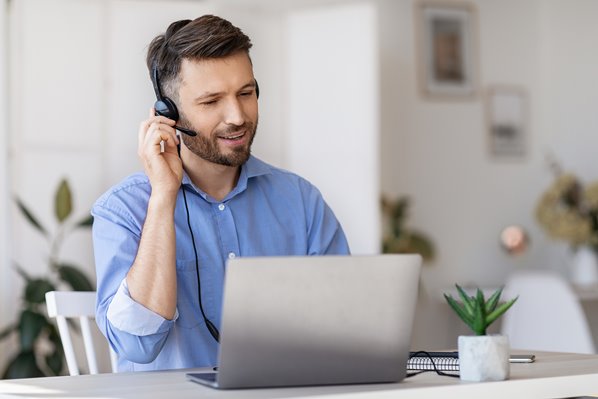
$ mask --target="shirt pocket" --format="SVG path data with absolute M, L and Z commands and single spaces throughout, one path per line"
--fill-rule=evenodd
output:
M 176 324 L 181 327 L 190 329 L 205 324 L 199 307 L 198 296 L 197 275 L 195 259 L 189 260 L 176 260 L 177 278 L 177 307 L 179 314 Z M 202 304 L 208 319 L 214 310 L 214 293 L 216 289 L 214 286 L 214 279 L 209 269 L 201 264 L 203 260 L 199 259 L 199 274 L 201 286 Z

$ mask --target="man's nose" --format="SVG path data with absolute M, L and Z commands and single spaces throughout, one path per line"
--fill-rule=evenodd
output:
M 239 99 L 235 97 L 235 99 L 230 100 L 227 104 L 225 111 L 225 123 L 227 124 L 240 126 L 245 122 L 244 113 L 242 105 Z

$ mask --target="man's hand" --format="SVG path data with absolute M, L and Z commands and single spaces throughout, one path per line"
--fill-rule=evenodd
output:
M 174 127 L 176 122 L 163 116 L 155 116 L 153 107 L 150 111 L 149 118 L 140 124 L 138 136 L 138 154 L 146 173 L 149 178 L 153 195 L 158 194 L 176 196 L 181 184 L 183 173 L 182 163 L 177 151 L 177 145 L 179 141 Z

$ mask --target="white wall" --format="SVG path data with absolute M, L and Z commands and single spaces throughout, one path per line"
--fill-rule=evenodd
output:
M 598 52 L 589 50 L 598 34 L 598 27 L 594 18 L 598 15 L 598 2 L 591 0 L 579 0 L 567 1 L 549 0 L 541 3 L 542 21 L 543 56 L 542 60 L 544 73 L 543 86 L 544 107 L 542 117 L 546 137 L 545 145 L 558 155 L 566 168 L 572 170 L 585 181 L 592 181 L 598 179 L 598 165 L 595 154 L 598 143 L 598 114 L 596 110 L 598 102 L 598 80 L 596 76 L 598 68 Z
M 533 221 L 533 206 L 543 186 L 549 179 L 549 173 L 543 162 L 543 133 L 537 129 L 540 80 L 544 64 L 541 58 L 540 9 L 537 1 L 480 1 L 473 2 L 477 9 L 478 61 L 481 90 L 490 84 L 508 84 L 521 86 L 529 95 L 532 107 L 528 121 L 532 143 L 526 158 L 521 161 L 504 161 L 491 158 L 487 149 L 483 91 L 479 90 L 474 100 L 432 100 L 422 97 L 417 84 L 418 70 L 413 1 L 383 2 L 383 12 L 387 22 L 382 25 L 383 64 L 382 81 L 383 161 L 382 188 L 390 195 L 408 194 L 413 199 L 410 223 L 431 235 L 438 249 L 437 261 L 425 269 L 425 284 L 433 291 L 456 282 L 486 285 L 498 285 L 517 262 L 501 252 L 498 242 L 500 228 L 512 223 L 522 224 L 533 233 L 532 253 L 526 260 L 532 263 L 543 243 Z
M 307 178 L 319 187 L 343 226 L 353 254 L 379 253 L 380 249 L 379 193 L 379 84 L 377 40 L 377 9 L 375 4 L 358 3 L 347 5 L 305 9 L 291 12 L 286 22 L 287 70 L 285 84 L 288 101 L 286 127 L 288 140 L 287 153 L 289 168 Z
M 87 215 L 93 199 L 98 193 L 97 183 L 101 178 L 99 145 L 103 131 L 101 97 L 90 93 L 98 93 L 102 87 L 102 57 L 103 7 L 99 1 L 90 1 L 84 5 L 80 2 L 65 0 L 51 2 L 29 0 L 11 2 L 11 150 L 14 155 L 11 160 L 11 193 L 19 197 L 36 215 L 44 226 L 52 233 L 57 229 L 54 214 L 54 193 L 60 179 L 64 177 L 68 179 L 74 194 L 74 219 L 81 219 Z M 31 227 L 11 203 L 14 218 L 13 235 L 14 260 L 34 275 L 48 275 L 49 242 Z M 65 258 L 81 265 L 89 275 L 93 277 L 93 266 L 90 261 L 91 247 L 88 231 L 74 234 L 65 241 Z M 17 288 L 23 281 L 13 274 Z
M 10 267 L 10 247 L 8 244 L 10 225 L 10 219 L 8 209 L 8 202 L 10 198 L 8 194 L 8 172 L 7 168 L 8 162 L 8 125 L 9 111 L 8 113 L 7 82 L 8 31 L 7 6 L 7 0 L 0 0 L 0 138 L 1 136 L 5 145 L 0 146 L 0 222 L 0 266 L 0 330 L 5 326 L 4 321 L 9 319 L 12 315 L 12 308 L 11 303 L 8 299 L 13 297 L 12 282 L 14 276 Z M 8 344 L 4 342 L 0 344 L 0 353 L 4 353 L 5 347 Z

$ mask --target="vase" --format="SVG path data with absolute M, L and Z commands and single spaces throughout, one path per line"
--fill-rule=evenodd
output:
M 595 249 L 589 246 L 580 246 L 575 250 L 572 261 L 570 272 L 570 279 L 573 284 L 584 286 L 589 286 L 598 284 L 598 257 Z
M 499 381 L 508 379 L 510 372 L 510 365 L 509 361 L 510 349 L 508 338 L 506 335 L 484 335 L 480 336 L 458 336 L 458 343 L 460 379 L 466 381 L 473 381 L 477 382 L 486 381 Z

